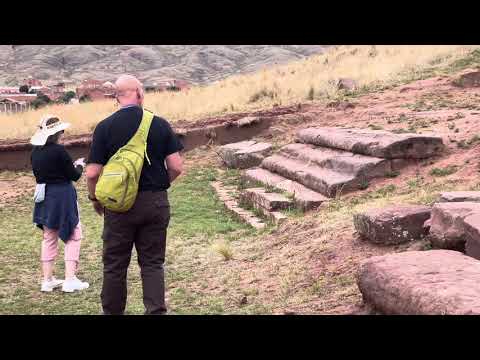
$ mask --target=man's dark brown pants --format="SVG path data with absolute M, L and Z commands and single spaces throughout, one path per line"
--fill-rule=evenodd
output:
M 143 300 L 146 310 L 145 314 L 166 314 L 164 275 L 164 264 L 166 244 L 166 233 L 170 218 L 170 208 L 166 191 L 156 192 L 146 191 L 139 192 L 135 203 L 131 209 L 124 213 L 116 213 L 105 209 L 103 239 L 103 253 L 104 275 L 101 297 L 104 314 L 110 315 L 123 314 L 126 306 L 127 290 L 127 272 L 134 244 L 136 249 L 141 273 L 143 289 Z

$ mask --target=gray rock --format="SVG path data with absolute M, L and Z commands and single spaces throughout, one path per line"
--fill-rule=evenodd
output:
M 243 169 L 258 166 L 266 156 L 271 152 L 272 148 L 271 144 L 267 143 L 258 143 L 254 141 L 244 141 L 225 145 L 219 148 L 219 154 L 228 168 L 234 168 Z

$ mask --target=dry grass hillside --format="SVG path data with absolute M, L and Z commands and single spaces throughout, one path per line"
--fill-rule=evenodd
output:
M 335 81 L 340 78 L 350 78 L 358 82 L 359 88 L 358 93 L 363 93 L 401 83 L 434 75 L 441 72 L 451 64 L 461 59 L 478 46 L 437 45 L 433 46 L 343 46 L 333 47 L 324 53 L 283 65 L 275 66 L 263 71 L 247 75 L 236 75 L 209 85 L 195 87 L 185 92 L 173 93 L 149 94 L 146 98 L 145 106 L 173 122 L 180 120 L 195 120 L 203 117 L 266 108 L 276 105 L 282 106 L 300 102 L 315 101 L 320 102 L 341 96 L 335 86 Z M 0 115 L 0 138 L 8 139 L 17 138 L 28 138 L 34 130 L 41 116 L 47 113 L 55 114 L 72 123 L 71 134 L 90 133 L 98 122 L 116 109 L 116 105 L 112 100 L 92 103 L 73 105 L 55 105 L 35 111 L 12 115 Z

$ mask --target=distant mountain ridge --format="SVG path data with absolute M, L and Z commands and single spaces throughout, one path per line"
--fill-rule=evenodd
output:
M 110 80 L 122 73 L 133 73 L 145 82 L 152 82 L 165 78 L 174 78 L 183 79 L 193 83 L 206 83 L 218 80 L 233 74 L 249 72 L 277 63 L 282 63 L 323 52 L 326 46 L 320 45 L 0 45 L 0 84 L 17 85 L 24 78 L 30 75 L 41 80 L 61 80 L 66 79 L 78 82 L 87 78 L 95 78 L 101 80 Z

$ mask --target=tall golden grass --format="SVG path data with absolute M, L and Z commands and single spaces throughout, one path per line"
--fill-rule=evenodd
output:
M 334 83 L 338 78 L 344 77 L 356 80 L 360 86 L 367 86 L 372 83 L 381 84 L 393 83 L 433 65 L 441 67 L 465 56 L 477 46 L 454 45 L 436 46 L 414 45 L 416 46 L 396 45 L 394 46 L 341 46 L 329 48 L 325 53 L 283 65 L 274 66 L 256 73 L 232 76 L 221 81 L 204 86 L 198 86 L 179 93 L 168 92 L 146 95 L 145 106 L 172 122 L 180 119 L 187 120 L 194 120 L 207 116 L 267 108 L 275 104 L 286 105 L 305 101 L 310 92 L 317 99 L 335 96 L 336 90 Z M 72 123 L 72 127 L 67 131 L 71 134 L 90 133 L 98 122 L 116 110 L 117 106 L 113 100 L 107 100 L 98 102 L 70 105 L 53 105 L 34 111 L 8 115 L 0 114 L 0 138 L 27 138 L 32 135 L 40 118 L 47 113 L 54 114 Z

